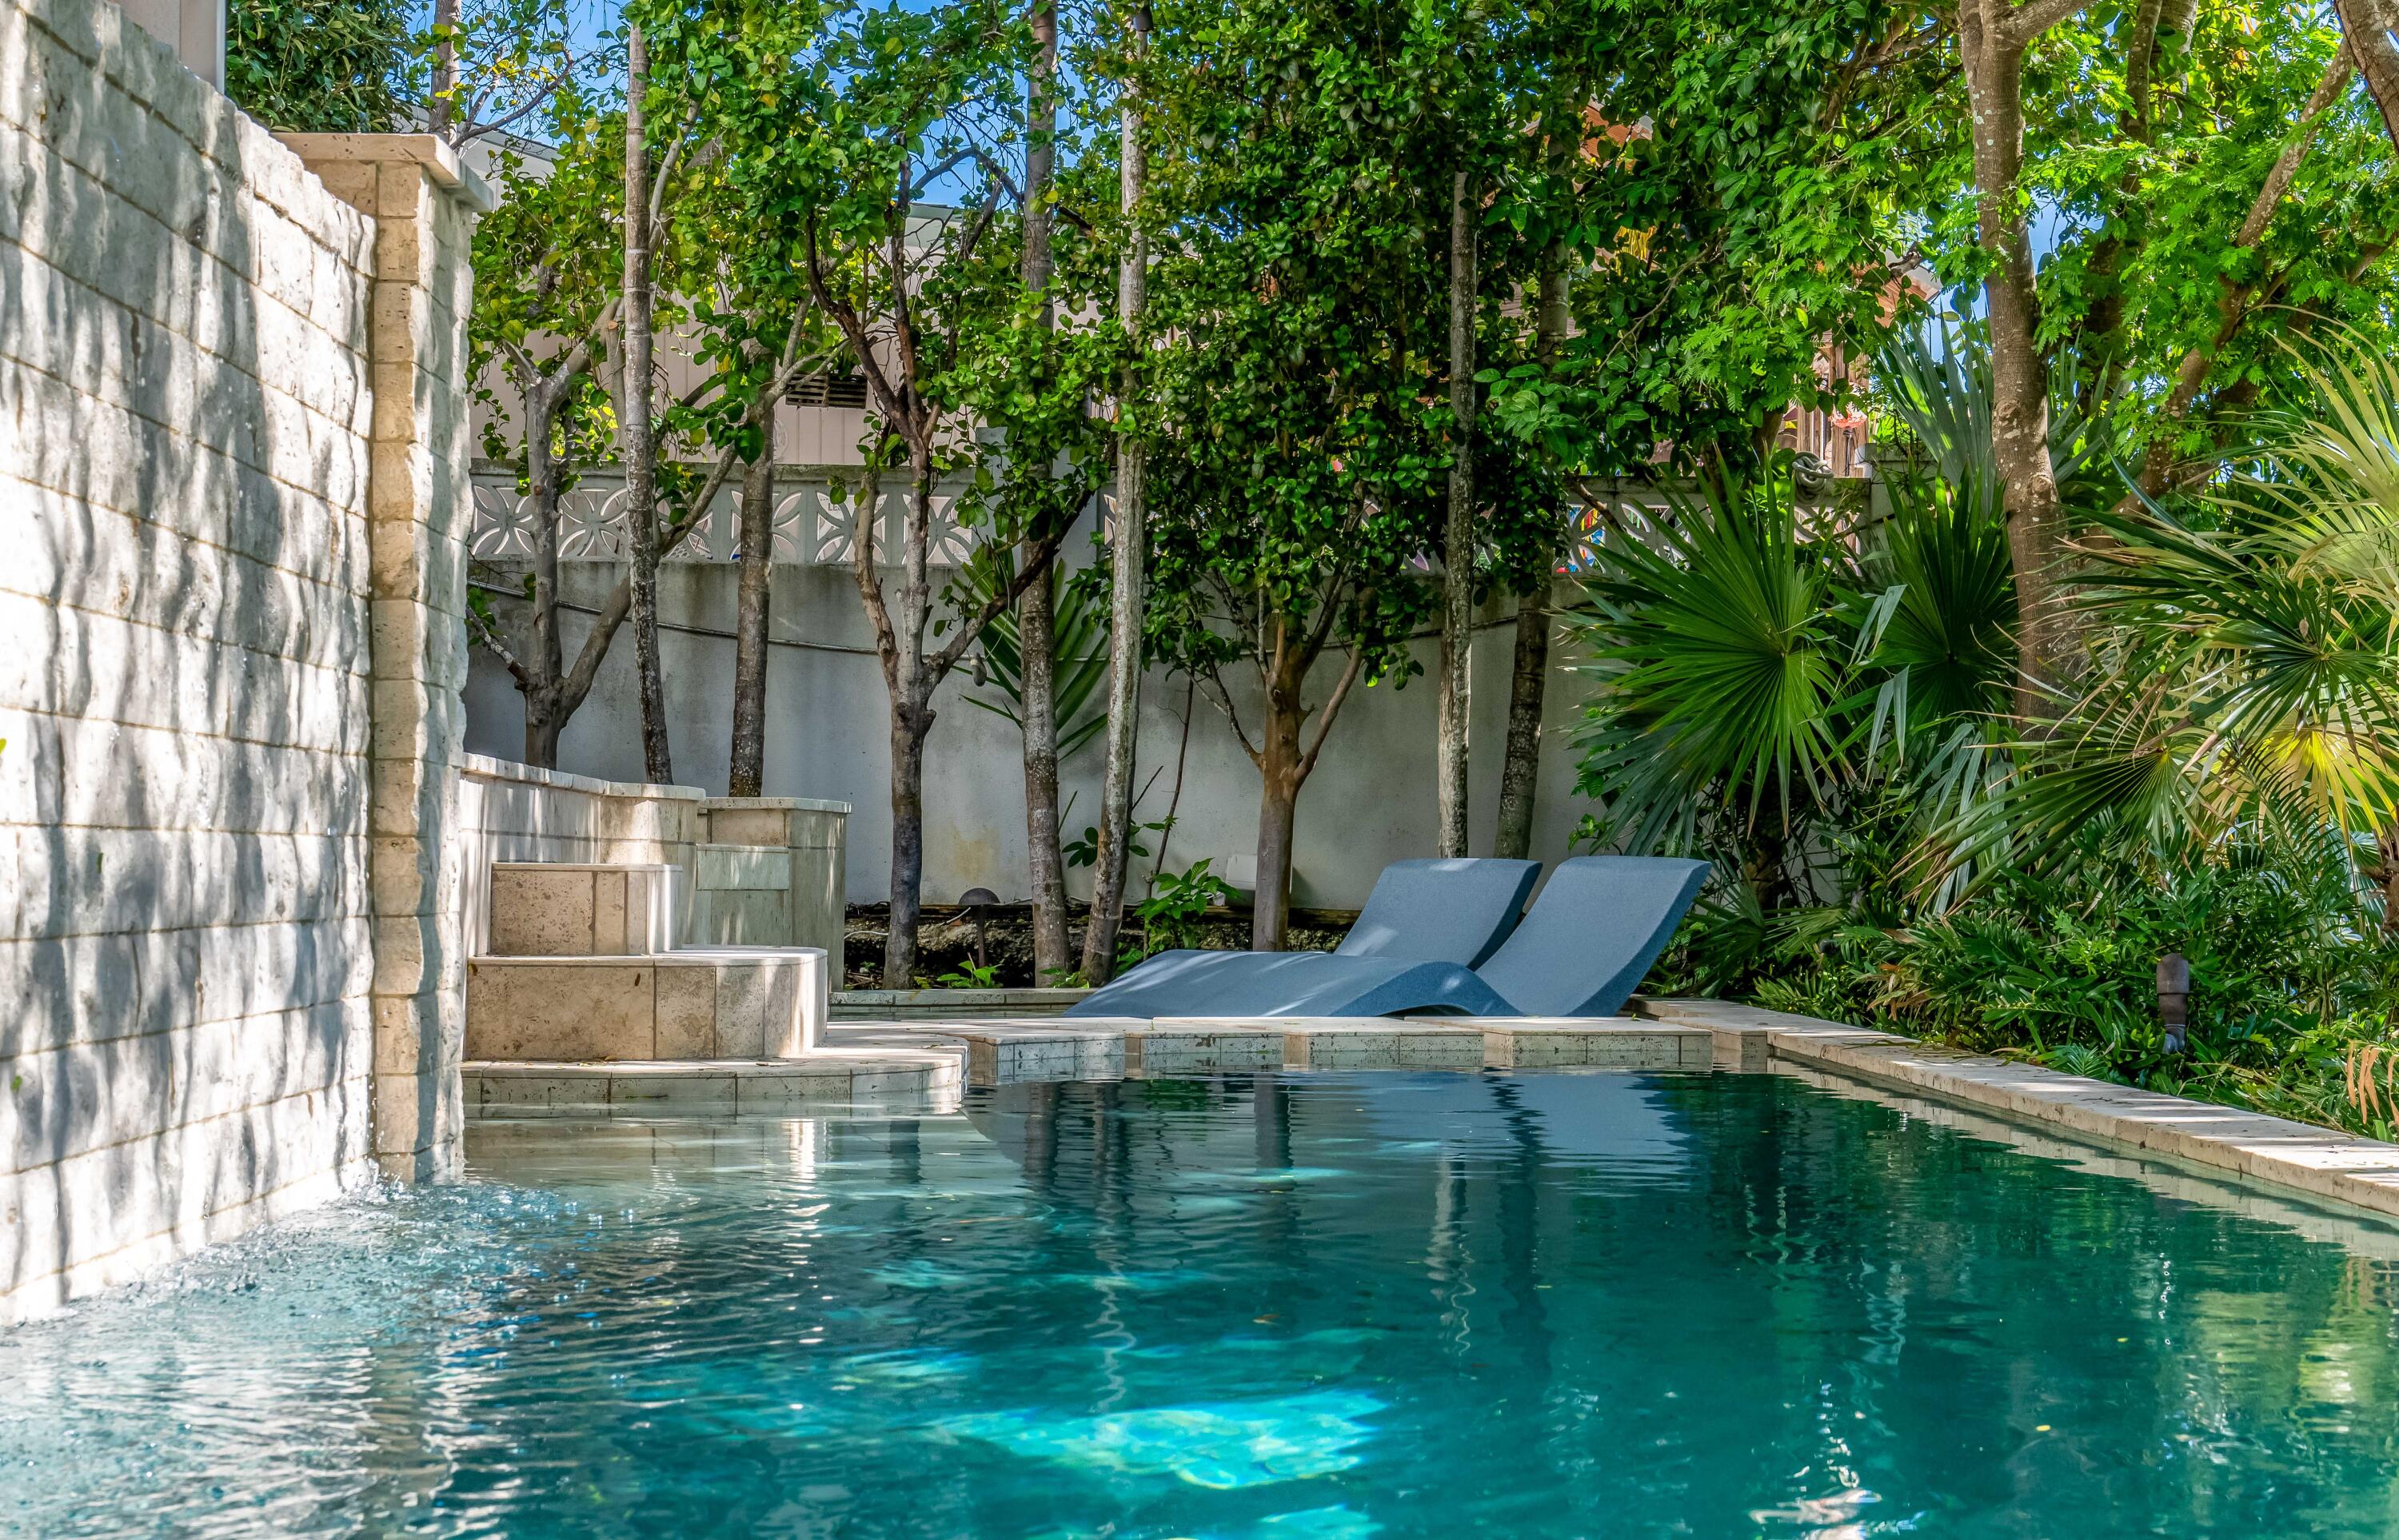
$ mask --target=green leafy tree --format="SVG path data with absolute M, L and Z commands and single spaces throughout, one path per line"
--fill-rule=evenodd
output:
M 1569 545 L 1573 517 L 1599 521 L 1615 502 L 1614 483 L 1698 472 L 1751 482 L 1765 473 L 1786 411 L 1840 404 L 1847 382 L 1817 372 L 1828 344 L 1847 357 L 1874 349 L 1906 314 L 1893 270 L 1911 244 L 1906 216 L 1927 197 L 1923 174 L 1951 134 L 1944 32 L 1919 7 L 1856 0 L 1831 6 L 1798 0 L 1661 7 L 1600 0 L 1533 13 L 1525 47 L 1546 61 L 1527 86 L 1529 131 L 1496 192 L 1492 221 L 1513 237 L 1512 281 L 1532 302 L 1498 317 L 1485 344 L 1486 421 L 1514 446 L 1513 505 L 1493 509 L 1492 572 L 1520 595 L 1498 845 L 1504 855 L 1528 851 L 1550 643 L 1549 590 Z
M 1403 159 L 1396 128 L 1417 120 L 1417 83 L 1395 67 L 1408 40 L 1398 13 L 1229 4 L 1161 14 L 1156 151 L 1149 167 L 1160 257 L 1152 277 L 1153 325 L 1172 343 L 1157 362 L 1151 636 L 1158 654 L 1206 680 L 1262 777 L 1253 945 L 1280 951 L 1285 935 L 1296 801 L 1349 694 L 1362 682 L 1403 682 L 1413 666 L 1404 648 L 1430 597 L 1416 564 L 1429 547 L 1434 484 L 1446 465 L 1432 393 L 1443 307 L 1438 273 L 1419 257 L 1421 231 L 1446 227 L 1447 198 L 1432 201 Z M 1243 664 L 1264 706 L 1248 724 L 1225 669 Z M 1311 676 L 1327 653 L 1346 654 L 1337 677 L 1310 703 Z
M 1064 530 L 989 530 L 984 537 L 1012 547 L 1011 576 L 983 606 L 935 631 L 937 596 L 929 575 L 937 483 L 970 457 L 971 423 L 960 405 L 971 297 L 987 284 L 990 238 L 1004 192 L 994 127 L 1015 119 L 1014 84 L 1029 52 L 1029 33 L 993 5 L 964 5 L 926 12 L 840 6 L 811 13 L 737 0 L 652 19 L 654 33 L 675 28 L 683 56 L 720 70 L 725 84 L 708 98 L 709 147 L 749 212 L 741 238 L 786 263 L 868 386 L 869 414 L 851 563 L 891 703 L 892 911 L 883 976 L 895 981 L 915 978 L 923 857 L 922 768 L 935 688 L 959 665 L 990 615 L 1011 606 L 1054 555 Z M 953 209 L 920 204 L 920 194 L 955 173 L 972 176 L 978 190 L 971 207 Z M 903 482 L 894 550 L 879 537 L 885 485 Z
M 236 0 L 226 8 L 225 92 L 250 114 L 273 128 L 301 132 L 375 133 L 394 131 L 404 123 L 413 96 L 410 74 L 415 55 L 408 6 L 400 0 Z

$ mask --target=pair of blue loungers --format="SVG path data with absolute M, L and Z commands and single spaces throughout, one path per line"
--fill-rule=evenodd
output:
M 1710 869 L 1705 861 L 1603 855 L 1563 861 L 1528 912 L 1525 903 L 1541 870 L 1538 862 L 1498 859 L 1425 859 L 1396 862 L 1383 871 L 1353 927 L 1335 952 L 1269 953 L 1176 950 L 1156 955 L 1068 1010 L 1066 1016 L 1120 1018 L 1364 1017 L 1423 1013 L 1479 1017 L 1611 1017 L 1621 1009 L 1687 912 Z

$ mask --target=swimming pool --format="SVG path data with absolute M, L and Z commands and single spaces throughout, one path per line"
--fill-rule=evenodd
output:
M 70 1314 L 0 1335 L 0 1533 L 39 1535 L 378 1534 L 915 1536 L 2021 1535 L 2387 1534 L 2399 1521 L 2399 1236 L 2386 1228 L 1879 1096 L 1777 1074 L 1376 1073 L 1020 1086 L 970 1095 L 962 1114 L 861 1109 L 791 1120 L 491 1120 L 469 1128 L 470 1182 L 385 1193 L 280 1224 Z

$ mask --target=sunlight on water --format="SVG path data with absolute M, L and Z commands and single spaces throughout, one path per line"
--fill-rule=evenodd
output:
M 1273 1400 L 1152 1409 L 1081 1419 L 1058 1419 L 1036 1412 L 1013 1412 L 961 1417 L 943 1425 L 951 1434 L 995 1444 L 1015 1454 L 1134 1475 L 1168 1474 L 1200 1487 L 1227 1490 L 1325 1475 L 1350 1468 L 1360 1462 L 1353 1449 L 1370 1437 L 1371 1429 L 1355 1420 L 1382 1409 L 1378 1399 L 1356 1393 L 1328 1392 Z
M 1761 1075 L 1322 1075 L 1009 1087 L 953 1115 L 476 1124 L 466 1183 L 378 1193 L 278 1224 L 58 1318 L 0 1335 L 0 1536 L 465 1536 L 580 1540 L 659 1536 L 1172 1540 L 1455 1540 L 1460 1536 L 1728 1536 L 1839 1540 L 1908 1534 L 2077 1540 L 2136 1533 L 2251 1540 L 2399 1533 L 2399 1234 L 2125 1160 L 2029 1154 L 2001 1130 Z

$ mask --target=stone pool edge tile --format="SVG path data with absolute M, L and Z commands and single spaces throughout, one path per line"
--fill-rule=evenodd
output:
M 812 1054 L 801 1059 L 562 1062 L 486 1060 L 463 1065 L 469 1106 L 478 1115 L 503 1118 L 713 1111 L 792 1114 L 832 1110 L 863 1101 L 920 1103 L 926 1111 L 952 1110 L 965 1081 L 965 1054 L 953 1046 Z
M 1869 1082 L 1926 1092 L 2114 1144 L 2155 1154 L 2386 1215 L 2399 1216 L 2399 1146 L 2274 1116 L 2080 1076 L 2001 1058 L 1930 1046 L 1898 1034 L 1718 1001 L 1647 1000 L 1639 1007 L 1658 1020 L 1708 1026 L 1718 1037 L 1717 1064 L 1726 1065 L 1726 1039 L 1732 1038 L 1742 1069 L 1762 1055 L 1828 1068 Z

